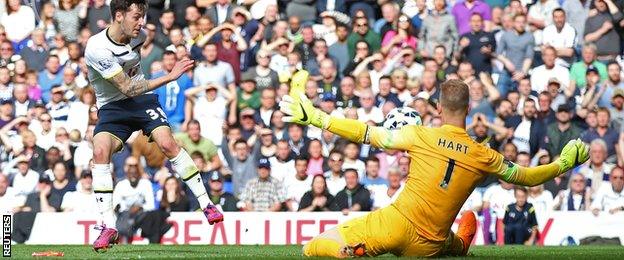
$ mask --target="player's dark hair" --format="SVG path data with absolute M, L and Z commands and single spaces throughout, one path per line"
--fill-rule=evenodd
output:
M 460 80 L 449 80 L 441 84 L 440 103 L 442 108 L 453 113 L 464 113 L 467 111 L 469 103 L 469 89 L 467 84 Z
M 132 5 L 136 5 L 136 6 L 140 11 L 144 11 L 147 7 L 147 5 L 146 0 L 112 0 L 110 3 L 111 18 L 112 16 L 114 20 L 114 18 L 116 13 L 119 12 L 125 13 L 129 11 Z

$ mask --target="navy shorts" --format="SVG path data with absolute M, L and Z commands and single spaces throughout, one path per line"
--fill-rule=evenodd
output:
M 103 132 L 108 133 L 120 139 L 124 143 L 134 131 L 142 130 L 144 135 L 151 136 L 151 132 L 158 127 L 165 126 L 169 127 L 166 115 L 162 109 L 158 100 L 157 95 L 153 94 L 147 94 L 139 96 L 125 99 L 108 103 L 101 107 L 98 111 L 98 121 L 94 131 L 94 135 Z

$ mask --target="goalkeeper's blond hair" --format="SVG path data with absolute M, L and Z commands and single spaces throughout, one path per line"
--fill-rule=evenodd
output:
M 447 80 L 441 84 L 440 91 L 440 104 L 443 110 L 445 110 L 453 114 L 464 114 L 468 111 L 469 101 L 469 88 L 467 84 L 460 80 Z

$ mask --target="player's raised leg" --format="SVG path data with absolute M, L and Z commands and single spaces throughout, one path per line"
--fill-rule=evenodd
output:
M 157 144 L 166 156 L 169 158 L 172 165 L 175 170 L 192 191 L 196 197 L 208 221 L 210 225 L 223 221 L 223 215 L 211 202 L 206 190 L 198 169 L 189 154 L 183 149 L 178 146 L 173 137 L 170 128 L 165 126 L 160 126 L 151 131 L 151 137 Z
M 102 230 L 100 234 L 93 244 L 93 248 L 97 251 L 104 250 L 111 247 L 117 241 L 118 233 L 115 227 L 115 218 L 112 199 L 113 189 L 112 168 L 110 163 L 113 152 L 119 150 L 122 144 L 118 138 L 107 132 L 98 132 L 93 139 L 93 156 L 94 164 L 92 169 L 93 181 L 93 187 L 96 198 L 97 207 L 102 219 L 102 225 L 96 226 L 96 229 Z

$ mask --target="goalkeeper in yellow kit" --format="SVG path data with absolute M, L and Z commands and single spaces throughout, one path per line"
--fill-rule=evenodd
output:
M 588 147 L 579 140 L 572 140 L 563 149 L 560 158 L 547 165 L 529 168 L 522 167 L 504 159 L 502 155 L 471 139 L 465 130 L 465 121 L 468 111 L 469 90 L 466 84 L 458 80 L 450 80 L 441 84 L 440 101 L 437 108 L 444 125 L 438 129 L 419 126 L 405 126 L 398 130 L 390 130 L 380 127 L 372 127 L 355 120 L 334 118 L 315 108 L 302 92 L 308 77 L 307 71 L 299 71 L 293 76 L 290 93 L 280 103 L 280 108 L 286 115 L 284 121 L 305 125 L 313 125 L 353 141 L 387 149 L 396 149 L 406 151 L 411 161 L 405 188 L 394 203 L 389 206 L 343 223 L 319 235 L 304 246 L 303 253 L 307 256 L 322 256 L 343 257 L 368 255 L 373 256 L 389 253 L 401 256 L 447 256 L 466 255 L 476 229 L 476 219 L 474 213 L 465 214 L 461 217 L 458 233 L 454 234 L 450 229 L 462 205 L 478 183 L 491 174 L 510 183 L 529 186 L 541 184 L 588 160 Z

